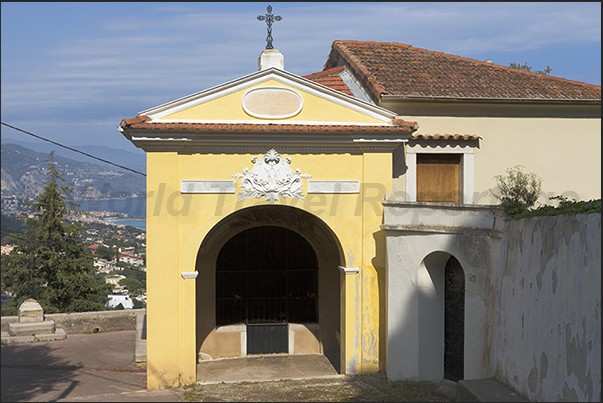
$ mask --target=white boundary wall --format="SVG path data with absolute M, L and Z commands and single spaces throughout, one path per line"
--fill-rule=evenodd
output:
M 496 347 L 496 378 L 508 385 L 532 401 L 601 401 L 601 214 L 589 214 L 530 218 L 517 221 L 510 221 L 505 224 L 506 254 L 500 289 L 500 306 Z

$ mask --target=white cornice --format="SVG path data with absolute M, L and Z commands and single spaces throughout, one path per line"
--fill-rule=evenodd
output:
M 410 133 L 370 131 L 370 129 L 359 131 L 317 131 L 311 132 L 303 130 L 296 132 L 263 131 L 253 132 L 243 130 L 237 131 L 229 131 L 177 130 L 150 130 L 118 127 L 134 145 L 148 151 L 204 151 L 211 152 L 217 150 L 255 150 L 278 146 L 278 149 L 303 150 L 343 152 L 380 151 L 392 151 L 401 144 L 408 141 Z
M 288 125 L 331 126 L 350 126 L 383 127 L 389 127 L 393 124 L 381 123 L 366 123 L 343 121 L 339 122 L 333 121 L 323 122 L 325 121 L 297 121 L 273 119 L 251 120 L 230 120 L 226 121 L 222 120 L 206 119 L 162 119 L 160 120 L 151 121 L 148 123 L 186 123 L 209 124 L 253 124 L 257 125 L 276 124 L 285 126 Z
M 249 153 L 264 152 L 268 149 L 274 147 L 279 149 L 279 151 L 289 153 L 347 153 L 356 154 L 364 152 L 391 152 L 397 148 L 403 141 L 386 143 L 380 142 L 369 143 L 361 142 L 327 142 L 321 143 L 301 142 L 291 143 L 274 141 L 254 141 L 250 140 L 246 141 L 227 143 L 222 142 L 182 141 L 172 141 L 156 140 L 148 139 L 133 139 L 132 142 L 138 147 L 147 152 L 174 152 L 191 153 L 195 152 L 208 153 Z

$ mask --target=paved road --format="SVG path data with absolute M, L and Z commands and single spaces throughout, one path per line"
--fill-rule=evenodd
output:
M 93 334 L 70 334 L 65 340 L 22 344 L 1 347 L 1 402 L 32 401 L 85 401 L 108 402 L 175 402 L 180 401 L 177 395 L 178 389 L 166 390 L 146 391 L 146 369 L 137 367 L 134 356 L 136 331 L 121 331 L 116 332 Z
M 122 331 L 95 334 L 69 334 L 65 340 L 1 346 L 1 401 L 46 401 L 147 402 L 176 402 L 185 400 L 179 398 L 182 388 L 146 391 L 146 369 L 138 367 L 135 362 L 136 331 Z M 265 381 L 283 379 L 300 379 L 334 377 L 341 377 L 325 356 L 320 355 L 276 356 L 258 356 L 229 360 L 206 361 L 198 364 L 197 382 L 208 384 Z

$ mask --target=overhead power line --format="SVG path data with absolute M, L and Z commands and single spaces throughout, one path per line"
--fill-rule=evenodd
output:
M 115 166 L 132 172 L 146 177 L 146 174 L 130 168 L 117 164 L 95 156 L 64 145 L 54 141 L 47 139 L 43 137 L 24 130 L 13 126 L 8 124 L 4 122 L 0 122 L 1 124 L 10 128 L 26 134 L 34 137 L 51 143 L 74 152 L 81 154 L 99 161 Z

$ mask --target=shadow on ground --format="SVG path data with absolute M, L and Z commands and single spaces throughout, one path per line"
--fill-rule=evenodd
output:
M 56 393 L 58 399 L 67 397 L 71 391 L 77 387 L 79 383 L 75 376 L 75 371 L 83 367 L 79 365 L 74 365 L 53 354 L 53 350 L 47 343 L 39 344 L 31 344 L 1 346 L 1 357 L 2 363 L 1 372 L 2 386 L 0 394 L 2 402 L 11 401 L 30 401 L 41 395 Z M 27 374 L 32 370 L 36 370 L 37 377 L 31 377 Z

